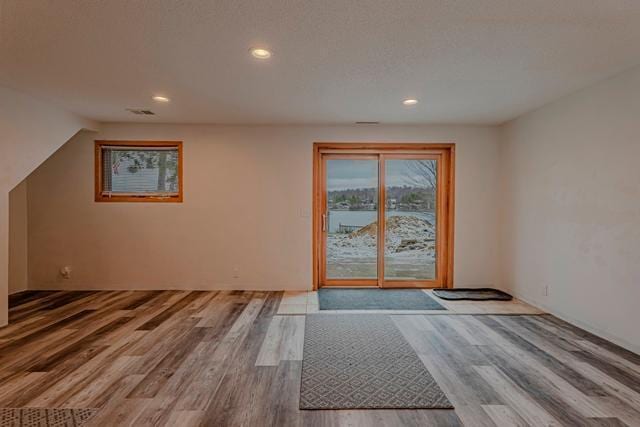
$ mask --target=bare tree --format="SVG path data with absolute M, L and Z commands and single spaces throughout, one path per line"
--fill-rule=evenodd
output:
M 158 153 L 158 166 L 159 170 L 157 183 L 157 187 L 158 191 L 166 191 L 166 184 L 167 162 L 167 151 L 162 151 Z
M 430 188 L 434 190 L 437 186 L 437 161 L 433 160 L 410 160 L 405 163 L 409 173 L 407 174 L 406 181 L 412 185 L 424 188 Z

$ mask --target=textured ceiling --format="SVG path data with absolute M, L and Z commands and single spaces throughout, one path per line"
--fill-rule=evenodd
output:
M 386 123 L 500 123 L 613 74 L 640 63 L 640 1 L 636 0 L 320 0 L 316 1 L 232 0 L 136 0 L 0 0 L 0 84 L 41 97 L 89 118 L 104 121 L 231 123 L 346 123 L 377 120 Z M 266 46 L 274 52 L 268 62 L 258 62 L 247 53 L 250 46 Z M 124 108 L 150 108 L 158 114 L 154 117 L 139 117 L 127 112 Z M 151 94 L 168 95 L 172 101 L 164 106 L 151 101 Z M 409 109 L 400 103 L 405 97 L 419 98 L 420 104 Z

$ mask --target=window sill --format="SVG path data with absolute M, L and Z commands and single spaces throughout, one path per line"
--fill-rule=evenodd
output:
M 136 203 L 182 203 L 184 199 L 180 196 L 113 196 L 108 196 L 98 195 L 95 200 L 95 202 L 115 203 L 119 202 Z

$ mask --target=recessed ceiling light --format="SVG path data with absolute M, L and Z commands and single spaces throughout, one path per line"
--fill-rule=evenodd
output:
M 169 98 L 163 96 L 155 95 L 157 96 L 153 96 L 152 98 L 154 101 L 166 103 L 169 102 Z
M 260 59 L 267 59 L 271 57 L 271 53 L 269 50 L 262 48 L 251 48 L 250 51 L 251 55 L 255 58 Z
M 418 102 L 418 100 L 416 99 L 404 99 L 402 103 L 406 106 L 412 106 L 417 104 Z

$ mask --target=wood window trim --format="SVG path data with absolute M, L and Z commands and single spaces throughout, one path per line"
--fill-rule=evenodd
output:
M 379 142 L 315 142 L 313 146 L 313 165 L 312 248 L 312 282 L 313 290 L 318 290 L 321 283 L 320 271 L 321 245 L 323 241 L 322 227 L 323 195 L 323 182 L 325 178 L 322 173 L 323 154 L 354 154 L 363 155 L 370 154 L 395 156 L 393 155 L 420 154 L 439 152 L 443 159 L 446 169 L 444 174 L 446 191 L 438 197 L 443 207 L 444 218 L 441 233 L 447 236 L 446 245 L 441 252 L 445 258 L 442 264 L 442 278 L 441 287 L 453 288 L 454 232 L 455 192 L 455 143 L 448 142 L 442 143 L 401 143 Z M 408 281 L 399 281 L 395 283 L 387 280 L 387 287 L 420 287 L 420 283 Z M 340 286 L 377 286 L 375 279 L 370 282 L 359 281 L 350 284 L 341 279 Z M 332 285 L 328 279 L 326 285 Z
M 95 140 L 94 150 L 95 154 L 94 158 L 95 162 L 95 202 L 109 202 L 116 203 L 120 202 L 135 203 L 183 203 L 183 145 L 182 141 L 141 141 L 119 140 Z M 170 147 L 177 148 L 178 154 L 178 162 L 177 166 L 178 180 L 178 194 L 174 196 L 134 195 L 115 195 L 107 196 L 103 194 L 102 187 L 102 148 L 110 146 L 117 147 Z

